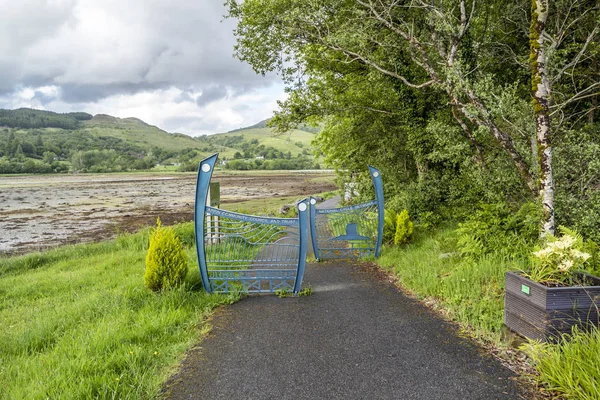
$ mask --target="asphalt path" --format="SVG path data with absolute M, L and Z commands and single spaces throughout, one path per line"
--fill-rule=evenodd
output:
M 179 371 L 165 386 L 163 393 L 167 399 L 519 399 L 521 395 L 512 373 L 470 341 L 460 336 L 454 326 L 441 318 L 419 302 L 405 295 L 378 273 L 376 269 L 365 264 L 338 262 L 307 265 L 305 283 L 313 289 L 312 296 L 283 298 L 275 296 L 259 296 L 249 297 L 218 311 L 212 321 L 213 329 L 200 346 L 189 352 Z

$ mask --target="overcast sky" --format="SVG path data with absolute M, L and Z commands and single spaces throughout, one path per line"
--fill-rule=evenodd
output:
M 269 117 L 276 108 L 276 100 L 284 98 L 283 87 L 277 76 L 263 77 L 255 74 L 250 67 L 233 58 L 235 20 L 224 20 L 223 0 L 0 0 L 0 108 L 28 107 L 59 112 L 84 111 L 93 114 L 103 113 L 119 117 L 136 117 L 170 132 L 179 132 L 193 135 L 221 132 L 252 124 Z

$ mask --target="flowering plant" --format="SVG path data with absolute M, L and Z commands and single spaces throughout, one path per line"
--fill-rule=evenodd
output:
M 540 250 L 533 253 L 533 263 L 530 271 L 525 273 L 525 276 L 534 281 L 546 284 L 572 284 L 573 272 L 581 269 L 586 260 L 590 259 L 590 254 L 583 252 L 576 248 L 582 246 L 582 239 L 571 234 L 566 234 L 559 238 L 551 237 L 545 247 Z

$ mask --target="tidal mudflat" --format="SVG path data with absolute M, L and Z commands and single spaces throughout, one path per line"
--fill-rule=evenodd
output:
M 157 216 L 166 224 L 192 220 L 196 178 L 195 174 L 133 173 L 129 174 L 83 174 L 0 176 L 0 255 L 24 253 L 64 244 L 104 240 L 114 237 L 120 232 L 131 232 L 155 223 Z M 221 182 L 221 199 L 223 204 L 255 199 L 265 199 L 292 196 L 300 197 L 336 189 L 332 179 L 324 179 L 325 173 L 293 172 L 286 173 L 253 174 L 249 173 L 225 174 L 216 173 L 212 180 Z

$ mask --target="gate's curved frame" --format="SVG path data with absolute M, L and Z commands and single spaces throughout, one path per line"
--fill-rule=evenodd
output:
M 311 240 L 316 260 L 320 260 L 340 258 L 356 258 L 371 255 L 379 258 L 383 236 L 384 214 L 384 206 L 383 185 L 380 170 L 369 165 L 369 171 L 375 190 L 376 199 L 371 201 L 352 206 L 327 209 L 316 209 L 316 199 L 310 197 L 310 220 Z M 376 218 L 369 218 L 374 209 L 378 213 Z M 340 232 L 341 227 L 346 230 Z
M 278 290 L 290 290 L 296 293 L 301 289 L 304 273 L 308 238 L 309 220 L 308 202 L 305 198 L 297 204 L 298 218 L 272 218 L 255 216 L 226 211 L 206 205 L 212 175 L 218 154 L 214 154 L 200 162 L 196 188 L 194 224 L 197 256 L 203 287 L 208 293 L 238 291 L 254 293 L 274 292 Z M 207 260 L 207 253 L 211 253 L 211 266 L 217 265 L 217 269 L 210 269 Z M 207 216 L 209 221 L 215 221 L 207 230 Z M 215 252 L 219 253 L 217 258 Z

